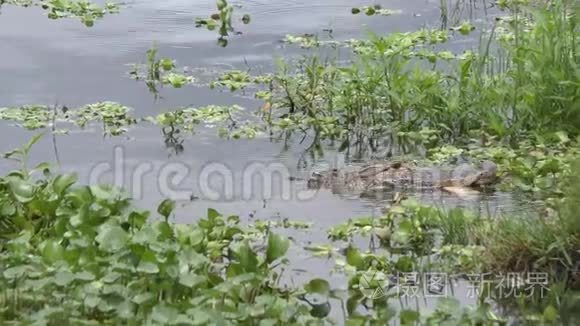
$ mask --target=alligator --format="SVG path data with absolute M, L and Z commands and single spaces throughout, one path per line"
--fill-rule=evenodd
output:
M 398 161 L 394 162 L 376 162 L 358 167 L 351 167 L 343 169 L 333 169 L 322 172 L 313 172 L 307 183 L 308 189 L 318 189 L 322 188 L 331 189 L 334 194 L 358 194 L 362 197 L 368 197 L 380 193 L 394 190 L 398 188 L 416 190 L 433 190 L 440 189 L 452 192 L 458 192 L 462 190 L 488 188 L 497 182 L 497 165 L 491 161 L 481 161 L 478 167 L 471 164 L 462 164 L 455 167 L 445 167 L 441 166 L 429 167 L 422 167 L 409 163 Z

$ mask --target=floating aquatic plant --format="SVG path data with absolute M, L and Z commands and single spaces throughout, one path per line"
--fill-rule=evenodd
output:
M 31 6 L 35 6 L 40 7 L 48 12 L 48 18 L 52 19 L 71 18 L 79 18 L 82 23 L 88 27 L 92 27 L 95 21 L 102 18 L 107 14 L 114 14 L 119 12 L 119 5 L 115 3 L 106 1 L 104 5 L 99 5 L 87 0 L 5 0 L 0 2 L 0 5 L 4 4 L 8 4 L 26 7 Z
M 195 77 L 188 75 L 186 70 L 178 71 L 175 61 L 169 58 L 157 58 L 158 51 L 155 45 L 146 52 L 146 64 L 134 64 L 132 69 L 129 73 L 130 77 L 136 80 L 143 80 L 147 86 L 149 91 L 153 95 L 155 99 L 159 98 L 159 89 L 164 86 L 170 86 L 174 88 L 181 88 L 186 85 L 194 83 Z
M 372 6 L 354 7 L 350 10 L 352 14 L 356 15 L 362 12 L 369 16 L 379 15 L 384 16 L 389 16 L 396 13 L 398 13 L 401 11 L 387 9 L 383 8 L 379 5 L 376 5 Z
M 115 102 L 101 102 L 99 103 L 91 104 L 78 109 L 73 112 L 74 116 L 73 118 L 75 123 L 82 128 L 93 122 L 98 122 L 102 123 L 104 135 L 117 136 L 123 134 L 127 131 L 127 127 L 136 123 L 136 119 L 131 116 L 132 109 Z
M 321 45 L 321 42 L 319 41 L 317 36 L 313 34 L 304 34 L 302 35 L 286 35 L 282 42 L 289 44 L 297 44 L 301 47 L 306 49 L 318 47 Z
M 250 85 L 267 84 L 271 82 L 272 77 L 268 75 L 260 76 L 252 76 L 247 72 L 236 70 L 232 71 L 229 71 L 225 73 L 218 77 L 217 81 L 213 81 L 208 85 L 212 88 L 219 87 L 224 87 L 232 91 L 242 90 Z
M 14 121 L 24 128 L 31 130 L 42 129 L 48 127 L 53 121 L 55 117 L 54 109 L 43 105 L 26 105 L 26 106 L 6 108 L 0 108 L 0 120 Z
M 217 12 L 206 18 L 196 18 L 195 23 L 195 27 L 204 27 L 211 31 L 217 30 L 219 35 L 217 44 L 222 47 L 226 47 L 228 44 L 228 38 L 231 33 L 241 34 L 241 32 L 236 31 L 232 22 L 234 11 L 234 6 L 229 4 L 227 0 L 217 0 L 216 3 Z M 244 14 L 241 19 L 242 24 L 248 24 L 252 21 L 250 15 Z

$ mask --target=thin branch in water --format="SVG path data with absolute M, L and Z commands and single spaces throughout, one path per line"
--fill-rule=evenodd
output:
M 52 136 L 53 148 L 55 156 L 55 159 L 59 167 L 61 166 L 60 156 L 59 153 L 56 138 L 56 119 L 58 112 L 58 101 L 56 101 L 54 107 L 53 106 L 52 126 L 51 125 Z M 63 109 L 65 108 L 63 105 Z

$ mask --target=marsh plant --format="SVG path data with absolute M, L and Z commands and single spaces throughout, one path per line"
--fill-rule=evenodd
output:
M 450 142 L 464 143 L 472 139 L 485 140 L 491 136 L 514 142 L 527 137 L 564 131 L 574 138 L 577 134 L 580 116 L 578 84 L 578 31 L 576 10 L 570 1 L 557 1 L 549 4 L 529 6 L 524 3 L 510 2 L 502 6 L 508 16 L 498 19 L 491 29 L 482 33 L 480 48 L 458 54 L 440 49 L 448 40 L 470 34 L 475 27 L 465 22 L 449 30 L 425 30 L 403 33 L 393 33 L 385 36 L 371 34 L 367 40 L 349 40 L 338 45 L 352 50 L 351 59 L 346 63 L 332 56 L 308 55 L 294 62 L 279 61 L 278 70 L 264 91 L 270 91 L 263 114 L 268 128 L 275 131 L 312 132 L 316 140 L 325 139 L 339 142 L 344 146 L 366 147 L 374 151 L 397 138 L 410 138 L 431 147 Z M 286 43 L 298 43 L 304 48 L 318 48 L 331 46 L 313 36 L 286 36 Z M 222 85 L 234 91 L 239 88 Z M 265 97 L 262 91 L 259 98 Z
M 209 18 L 196 18 L 195 23 L 196 27 L 205 27 L 207 30 L 212 31 L 217 30 L 219 36 L 217 42 L 218 46 L 225 47 L 228 45 L 228 37 L 232 34 L 241 34 L 241 32 L 235 30 L 233 21 L 234 11 L 234 5 L 230 5 L 227 0 L 216 0 L 216 6 L 217 12 L 212 14 Z M 250 15 L 244 14 L 240 19 L 243 24 L 248 24 L 252 21 Z

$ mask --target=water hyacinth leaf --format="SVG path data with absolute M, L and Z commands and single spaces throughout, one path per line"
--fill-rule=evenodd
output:
M 126 231 L 118 225 L 108 223 L 99 227 L 98 233 L 95 239 L 99 244 L 99 246 L 102 250 L 110 252 L 114 252 L 124 248 L 128 241 L 129 237 Z
M 88 281 L 92 281 L 95 279 L 95 275 L 90 272 L 86 271 L 82 271 L 74 274 L 74 278 L 77 280 Z
M 218 10 L 222 11 L 223 10 L 227 7 L 228 4 L 226 0 L 217 0 L 217 6 Z
M 313 256 L 326 257 L 330 257 L 333 253 L 336 250 L 330 245 L 319 245 L 317 246 L 306 246 L 305 245 L 304 250 L 311 252 Z
M 221 215 L 217 210 L 210 208 L 209 208 L 207 212 L 207 217 L 209 220 L 213 220 L 217 219 L 221 217 Z
M 15 214 L 16 212 L 16 207 L 13 203 L 9 202 L 0 202 L 0 215 L 3 216 L 11 216 Z
M 147 221 L 149 217 L 150 213 L 149 211 L 133 211 L 129 214 L 128 221 L 134 228 L 140 229 Z
M 98 306 L 101 300 L 99 296 L 98 295 L 90 294 L 91 295 L 87 295 L 84 300 L 84 305 L 90 308 L 94 308 Z
M 463 35 L 467 35 L 471 33 L 474 29 L 475 31 L 475 26 L 468 22 L 463 22 L 460 26 L 452 27 L 451 30 L 456 31 Z
M 137 267 L 137 271 L 140 272 L 148 274 L 155 274 L 159 273 L 159 269 L 158 265 L 152 262 L 141 261 Z
M 8 180 L 12 193 L 17 200 L 22 203 L 28 203 L 34 199 L 34 194 L 36 190 L 35 186 L 29 182 L 29 181 L 17 178 L 9 178 Z
M 176 206 L 176 202 L 174 200 L 166 199 L 165 199 L 158 205 L 157 212 L 167 220 L 174 210 Z
M 76 174 L 61 174 L 63 175 L 58 175 L 54 180 L 52 184 L 54 190 L 57 194 L 62 195 L 66 189 L 77 182 L 78 178 Z
M 175 64 L 173 60 L 168 58 L 162 58 L 164 59 L 160 59 L 159 64 L 163 70 L 168 71 L 170 71 L 175 68 Z
M 393 235 L 393 240 L 397 243 L 404 245 L 408 243 L 413 233 L 414 228 L 414 224 L 410 221 L 409 220 L 405 220 L 400 223 L 399 224 L 396 230 Z
M 330 285 L 327 280 L 321 279 L 314 279 L 309 282 L 309 283 L 305 285 L 305 290 L 310 293 L 315 293 L 320 294 L 325 296 L 329 295 L 331 290 Z
M 236 257 L 239 262 L 241 267 L 247 272 L 253 272 L 257 271 L 258 265 L 258 258 L 256 253 L 251 249 L 247 243 L 242 243 L 244 244 L 239 245 L 236 251 Z
M 415 325 L 420 319 L 420 313 L 416 311 L 410 310 L 404 310 L 400 312 L 400 319 L 401 325 Z
M 50 125 L 54 118 L 54 111 L 50 108 L 46 106 L 35 105 L 6 108 L 0 108 L 0 120 L 14 121 L 20 126 L 29 130 L 33 130 L 45 128 Z
M 445 298 L 440 298 L 437 303 L 437 309 L 444 312 L 448 313 L 452 315 L 456 315 L 460 313 L 461 305 L 458 299 L 454 298 L 447 297 Z M 481 295 L 488 295 L 483 293 L 482 293 Z M 488 287 L 483 287 L 484 289 Z
M 54 279 L 55 284 L 59 285 L 60 286 L 65 286 L 69 284 L 74 281 L 74 275 L 72 272 L 68 271 L 60 271 L 55 274 Z
M 550 322 L 555 322 L 559 317 L 559 313 L 557 309 L 550 305 L 551 306 L 547 306 L 544 310 L 543 315 L 544 320 Z
M 13 159 L 18 160 L 18 156 L 22 156 L 23 154 L 22 150 L 20 149 L 15 149 L 4 153 L 3 156 L 3 158 L 8 159 Z
M 138 294 L 133 297 L 132 302 L 139 305 L 143 304 L 154 299 L 154 297 L 152 293 L 146 292 L 147 293 L 142 293 Z
M 41 251 L 44 259 L 47 263 L 54 263 L 58 261 L 63 259 L 64 248 L 57 241 L 51 240 L 45 240 L 40 246 Z
M 184 274 L 180 275 L 179 279 L 179 283 L 184 286 L 191 288 L 193 288 L 199 284 L 200 284 L 206 281 L 206 278 L 200 275 L 198 275 L 191 273 L 186 273 L 188 274 Z
M 365 268 L 364 267 L 364 259 L 362 255 L 358 249 L 353 247 L 349 247 L 346 251 L 346 259 L 348 264 L 359 269 Z
M 166 325 L 174 322 L 177 318 L 179 314 L 176 308 L 161 304 L 154 307 L 151 316 L 152 320 L 158 323 Z
M 268 245 L 266 255 L 266 262 L 269 264 L 282 257 L 285 255 L 290 245 L 290 241 L 287 239 L 273 233 L 270 233 L 268 240 Z
M 50 174 L 51 164 L 46 162 L 44 162 L 37 164 L 31 171 L 31 173 L 38 172 L 40 172 L 47 176 Z
M 43 138 L 45 134 L 44 133 L 40 133 L 33 136 L 29 141 L 23 148 L 24 153 L 29 153 L 33 146 L 37 143 Z
M 329 302 L 322 302 L 324 303 L 311 304 L 311 310 L 310 312 L 312 316 L 317 318 L 321 318 L 321 319 L 326 317 L 330 314 L 331 310 L 331 306 Z
M 401 256 L 397 261 L 395 264 L 395 268 L 400 272 L 412 272 L 415 262 L 413 258 L 409 256 Z
M 174 230 L 168 222 L 164 221 L 158 221 L 153 225 L 155 229 L 155 230 L 160 237 L 160 239 L 166 240 L 169 239 L 173 239 L 174 235 Z
M 24 276 L 28 272 L 34 270 L 31 266 L 27 265 L 20 265 L 18 266 L 10 267 L 4 270 L 2 274 L 5 278 L 9 280 L 13 280 L 18 279 Z
M 193 324 L 196 325 L 204 325 L 209 324 L 212 320 L 216 321 L 215 316 L 214 316 L 204 309 L 192 308 L 187 311 L 188 314 L 193 317 Z

